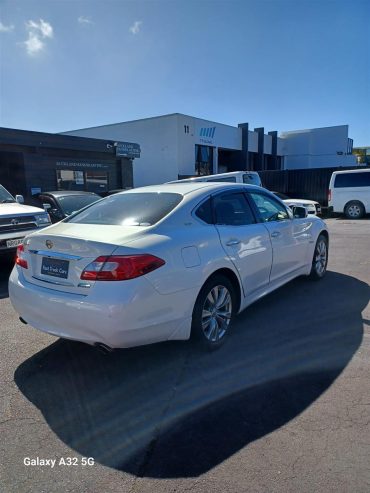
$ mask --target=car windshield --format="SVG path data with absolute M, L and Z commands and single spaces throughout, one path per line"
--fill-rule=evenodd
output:
M 74 212 L 79 210 L 101 199 L 101 197 L 94 195 L 70 195 L 68 196 L 62 196 L 57 199 L 62 210 L 66 215 L 70 215 Z
M 124 193 L 110 196 L 69 219 L 68 222 L 74 223 L 89 224 L 123 225 L 124 226 L 149 226 L 156 223 L 172 211 L 182 200 L 182 195 L 175 193 L 147 192 L 149 193 Z
M 15 202 L 15 200 L 13 196 L 1 185 L 0 186 L 0 203 L 11 203 Z

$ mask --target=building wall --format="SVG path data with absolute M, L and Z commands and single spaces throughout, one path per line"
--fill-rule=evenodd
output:
M 179 175 L 193 175 L 195 172 L 195 145 L 203 145 L 215 148 L 214 157 L 214 173 L 218 173 L 217 162 L 217 149 L 220 148 L 240 151 L 242 148 L 242 140 L 241 129 L 219 123 L 179 114 L 177 117 L 178 141 L 178 163 Z
M 272 152 L 272 136 L 270 135 L 264 135 L 264 154 L 271 154 Z
M 117 182 L 118 180 L 115 156 L 109 156 L 102 154 L 87 152 L 81 153 L 68 151 L 60 149 L 49 149 L 42 153 L 24 153 L 24 164 L 25 176 L 27 187 L 26 196 L 32 195 L 32 189 L 39 188 L 43 191 L 51 191 L 57 189 L 57 178 L 56 174 L 57 170 L 83 171 L 102 172 L 107 173 L 108 179 L 108 189 L 118 188 Z M 98 188 L 95 192 L 99 192 Z
M 177 115 L 166 115 L 166 116 L 96 127 L 65 132 L 66 135 L 72 135 L 97 138 L 115 141 L 126 141 L 139 142 L 141 149 L 141 157 L 135 160 L 133 165 L 134 187 L 144 186 L 157 183 L 161 183 L 178 179 L 178 146 Z
M 193 117 L 182 115 L 177 115 L 177 143 L 178 141 L 177 157 L 178 175 L 194 175 L 195 151 L 195 137 L 196 131 L 195 120 Z
M 251 152 L 258 152 L 258 135 L 257 133 L 252 131 L 248 131 L 248 151 Z
M 281 150 L 284 155 L 285 169 L 302 169 L 347 166 L 356 165 L 356 160 L 354 155 L 347 155 L 348 141 L 348 125 L 337 126 L 295 131 L 285 132 L 281 132 L 282 146 Z
M 277 154 L 278 156 L 282 156 L 284 155 L 283 148 L 284 150 L 285 140 L 280 137 L 278 137 L 277 140 Z
M 107 188 L 113 189 L 122 187 L 122 172 L 130 172 L 131 160 L 124 158 L 117 158 L 115 150 L 107 141 L 20 130 L 16 129 L 0 128 L 0 181 L 12 194 L 23 194 L 26 200 L 31 199 L 36 192 L 56 190 L 57 186 L 57 170 L 72 172 L 72 181 L 65 185 L 100 192 L 105 192 Z M 73 171 L 83 172 L 78 174 L 73 174 Z M 124 185 L 131 186 L 131 181 Z M 108 185 L 104 179 L 108 178 Z
M 195 175 L 195 144 L 213 147 L 218 147 L 235 150 L 241 150 L 242 146 L 241 139 L 241 129 L 234 127 L 180 114 L 168 115 L 140 120 L 65 132 L 64 134 L 102 139 L 134 141 L 139 143 L 141 148 L 141 158 L 134 161 L 134 183 L 135 187 L 175 180 L 181 175 Z M 217 153 L 214 153 L 214 172 L 217 173 Z
M 203 145 L 212 147 L 214 156 L 213 173 L 218 173 L 218 153 L 222 150 L 232 150 L 236 152 L 230 154 L 230 163 L 227 154 L 223 153 L 223 172 L 229 164 L 231 169 L 244 169 L 245 163 L 242 156 L 242 128 L 222 124 L 181 114 L 175 114 L 67 132 L 65 134 L 103 139 L 138 142 L 141 147 L 141 158 L 134 161 L 134 186 L 142 186 L 174 180 L 180 175 L 187 176 L 195 174 L 195 145 Z M 306 169 L 357 165 L 355 156 L 348 154 L 348 125 L 284 132 L 276 139 L 276 152 L 282 159 L 278 161 L 272 157 L 273 136 L 265 134 L 263 127 L 259 129 L 259 134 L 255 131 L 248 131 L 248 150 L 250 157 L 249 169 L 270 169 L 282 166 L 286 169 Z M 258 134 L 262 140 L 258 146 Z

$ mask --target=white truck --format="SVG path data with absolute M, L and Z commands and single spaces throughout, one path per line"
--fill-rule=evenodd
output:
M 0 183 L 0 254 L 7 254 L 11 253 L 22 243 L 25 236 L 39 229 L 47 226 L 51 224 L 49 215 L 46 211 L 40 208 L 24 205 L 23 196 L 17 195 L 15 199 Z

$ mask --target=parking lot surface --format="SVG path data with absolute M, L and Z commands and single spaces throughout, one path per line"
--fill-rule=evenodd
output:
M 368 493 L 370 489 L 370 254 L 370 220 L 329 219 L 330 251 L 327 277 L 319 282 L 297 279 L 251 306 L 237 318 L 234 330 L 226 345 L 216 352 L 204 353 L 189 342 L 173 342 L 104 354 L 89 346 L 56 339 L 20 323 L 9 301 L 6 287 L 12 263 L 0 259 L 0 386 L 0 491 L 5 492 L 201 492 L 345 492 Z

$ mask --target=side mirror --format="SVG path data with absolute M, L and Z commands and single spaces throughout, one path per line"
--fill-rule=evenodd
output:
M 292 209 L 293 214 L 294 218 L 306 218 L 307 216 L 307 210 L 305 207 L 297 206 L 293 206 Z
M 16 198 L 16 202 L 20 204 L 24 204 L 24 199 L 23 195 L 16 195 L 15 200 Z
M 45 211 L 49 211 L 51 208 L 51 204 L 47 203 L 44 203 L 42 204 Z
M 58 220 L 58 221 L 63 219 L 64 218 L 62 213 L 56 208 L 50 208 L 48 212 L 50 212 L 48 213 L 54 217 L 54 218 Z

